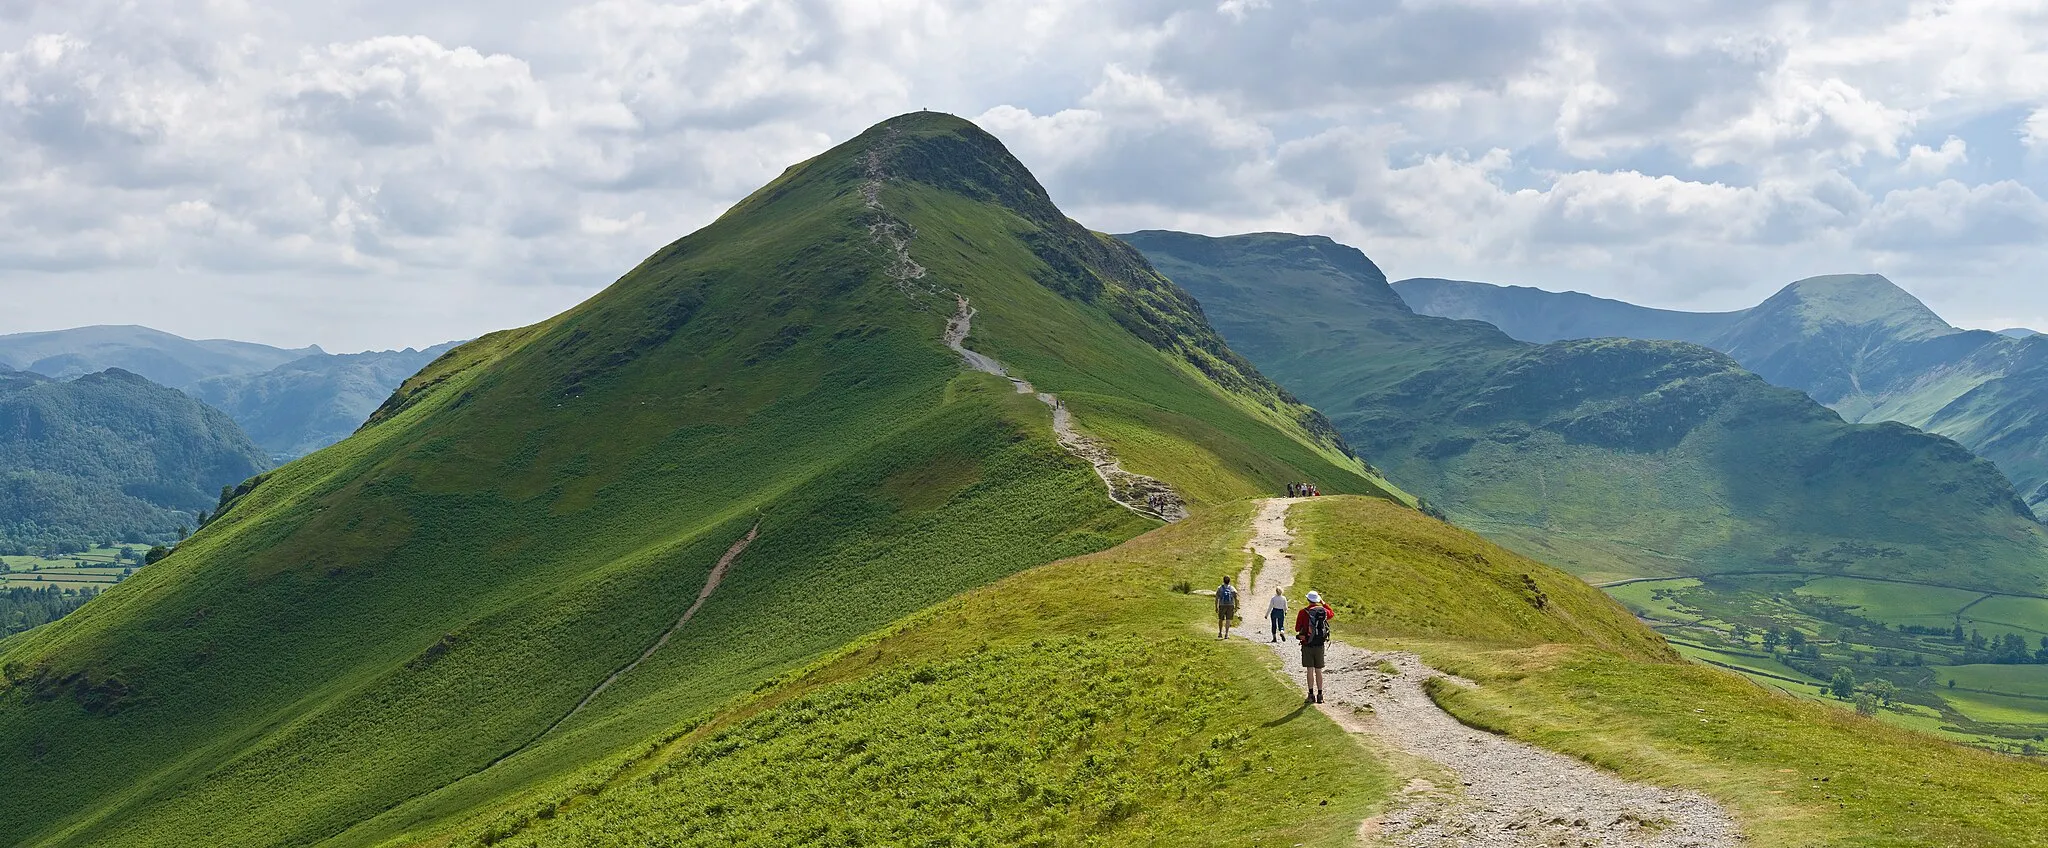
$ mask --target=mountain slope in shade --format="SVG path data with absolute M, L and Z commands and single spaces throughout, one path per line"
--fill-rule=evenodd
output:
M 0 364 L 61 380 L 118 367 L 163 385 L 180 389 L 204 378 L 222 375 L 258 373 L 306 356 L 323 353 L 317 346 L 294 350 L 232 340 L 192 340 L 145 327 L 128 325 L 120 326 L 92 326 L 64 330 L 0 335 Z
M 1526 288 L 1463 283 L 1448 288 L 1424 280 L 1394 284 L 1418 313 L 1488 321 L 1520 339 L 1542 342 L 1558 326 L 1586 329 L 1587 335 L 1652 339 L 1683 338 L 1723 351 L 1774 384 L 1800 389 L 1855 422 L 1895 421 L 1949 437 L 1994 463 L 2009 477 L 2031 508 L 2048 502 L 2048 342 L 2027 331 L 1964 331 L 1951 326 L 1912 295 L 1879 275 L 1842 275 L 1799 280 L 1753 309 L 1719 314 L 1676 313 Z M 1707 335 L 1674 334 L 1678 326 L 1717 328 Z M 1550 316 L 1540 325 L 1526 319 L 1531 314 Z
M 1077 428 L 1200 507 L 1318 479 L 1328 490 L 1391 496 L 1317 416 L 1225 347 L 1190 299 L 1126 246 L 1067 220 L 995 138 L 953 116 L 922 113 L 895 118 L 786 172 L 706 227 L 661 249 L 606 290 L 557 318 L 465 343 L 405 382 L 353 437 L 273 472 L 173 554 L 66 619 L 0 644 L 0 769 L 14 778 L 0 833 L 40 845 L 378 845 L 651 745 L 683 726 L 938 600 L 1056 558 L 1107 548 L 1157 524 L 1111 501 L 1093 468 L 1057 442 L 1047 405 L 997 377 L 968 370 L 941 337 L 963 298 L 976 310 L 967 344 L 1058 399 Z
M 1384 278 L 1362 253 L 1322 238 L 1272 234 L 1214 238 L 1156 231 L 1123 236 L 1198 298 L 1221 332 L 1262 369 L 1332 416 L 1341 431 L 1405 487 L 1511 546 L 1596 578 L 1779 568 L 1953 581 L 1959 585 L 2038 592 L 2048 574 L 2044 536 L 1998 471 L 1949 440 L 1896 424 L 1852 425 L 1795 391 L 1772 387 L 1724 355 L 1685 343 L 1613 339 L 1528 345 L 1484 323 L 1419 316 L 1388 296 Z
M 180 527 L 196 527 L 195 512 L 215 507 L 222 487 L 238 484 L 271 464 L 230 419 L 174 390 L 117 369 L 58 382 L 29 372 L 0 372 L 0 540 L 35 548 L 60 542 L 91 541 L 169 541 Z
M 1415 278 L 1392 282 L 1392 287 L 1412 310 L 1425 315 L 1488 322 L 1518 340 L 1540 343 L 1574 339 L 1621 337 L 1707 344 L 1743 318 L 1744 312 L 1698 313 L 1650 308 L 1576 292 L 1555 293 L 1533 288 L 1428 278 Z
M 378 351 L 350 354 L 313 354 L 260 373 L 210 376 L 185 388 L 189 395 L 229 414 L 262 447 L 279 460 L 291 460 L 339 441 L 358 429 L 399 385 L 457 344 L 447 343 L 422 350 Z

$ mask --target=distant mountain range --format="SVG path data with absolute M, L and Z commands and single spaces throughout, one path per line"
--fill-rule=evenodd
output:
M 1653 309 L 1581 294 L 1437 279 L 1403 280 L 1392 285 L 1419 314 L 1484 321 L 1521 340 L 1541 343 L 1565 339 L 1613 337 L 1694 342 L 1725 353 L 1774 384 L 1799 389 L 1853 422 L 1895 421 L 1950 437 L 1998 465 L 2034 509 L 2048 501 L 2048 339 L 2024 328 L 1995 332 L 1955 328 L 1902 288 L 1878 275 L 1838 275 L 1798 280 L 1753 309 L 1725 313 L 1692 313 Z
M 183 394 L 122 370 L 111 369 L 60 381 L 21 371 L 0 371 L 0 546 L 36 551 L 55 543 L 79 541 L 170 541 L 181 528 L 197 528 L 196 512 L 216 507 L 222 486 L 235 485 L 271 466 L 270 461 L 226 415 Z
M 329 354 L 316 345 L 293 350 L 234 340 L 193 340 L 141 326 L 95 326 L 55 331 L 0 335 L 0 365 L 58 380 L 117 368 L 184 392 L 229 414 L 268 455 L 279 462 L 294 459 L 340 440 L 356 429 L 407 378 L 456 345 L 452 342 L 420 350 L 377 351 L 352 354 Z
M 1399 484 L 1511 546 L 1594 579 L 1781 569 L 1945 581 L 1990 589 L 2040 591 L 2048 538 L 1999 471 L 1950 440 L 1897 424 L 1849 424 L 1799 392 L 1771 386 L 1727 356 L 1693 344 L 1661 340 L 1519 342 L 1489 324 L 1416 314 L 1392 287 L 1363 253 L 1324 238 L 1265 233 L 1221 238 L 1155 231 L 1122 236 L 1195 297 L 1230 345 L 1291 391 L 1330 414 L 1345 437 Z M 1677 334 L 1722 333 L 1763 362 L 1805 361 L 1791 351 L 1764 345 L 1779 332 L 1768 311 L 1735 316 L 1688 316 L 1584 298 L 1565 303 L 1528 290 L 1495 290 L 1502 314 L 1530 335 L 1615 335 L 1566 328 L 1609 327 L 1624 317 Z M 1908 339 L 1943 338 L 1925 319 L 1850 313 Z M 1451 286 L 1451 297 L 1470 297 L 1473 289 Z
M 192 340 L 142 326 L 127 325 L 115 326 L 103 325 L 52 331 L 0 335 L 0 364 L 60 380 L 118 368 L 167 386 L 182 388 L 207 377 L 262 372 L 294 360 L 325 353 L 317 346 L 295 349 L 284 349 L 262 344 L 228 340 Z

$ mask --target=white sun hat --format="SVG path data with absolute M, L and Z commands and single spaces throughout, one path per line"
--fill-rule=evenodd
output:
M 1319 593 L 1311 590 L 1306 597 L 1307 601 L 1311 603 L 1321 603 L 1321 597 Z

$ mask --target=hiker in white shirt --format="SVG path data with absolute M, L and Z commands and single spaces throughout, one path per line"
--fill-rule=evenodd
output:
M 1288 610 L 1289 604 L 1281 588 L 1276 587 L 1275 591 L 1269 603 L 1269 617 L 1272 635 L 1270 641 L 1279 642 L 1278 636 L 1285 625 L 1285 617 Z

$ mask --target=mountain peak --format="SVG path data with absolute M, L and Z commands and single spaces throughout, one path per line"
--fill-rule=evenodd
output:
M 1957 331 L 1916 297 L 1883 276 L 1871 273 L 1810 277 L 1790 284 L 1758 308 L 1759 312 L 1788 310 L 1799 316 L 1810 327 L 1832 324 L 1887 327 L 1899 339 L 1924 338 L 1950 334 Z

